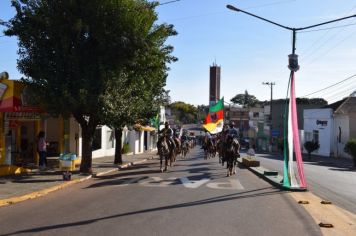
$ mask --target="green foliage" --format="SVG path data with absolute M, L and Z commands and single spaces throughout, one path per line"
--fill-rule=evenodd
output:
M 356 166 L 356 139 L 351 139 L 345 144 L 344 151 L 347 153 L 351 155 L 354 161 L 354 166 Z
M 305 98 L 296 98 L 296 104 L 299 105 L 316 105 L 322 107 L 327 105 L 328 104 L 327 101 L 322 98 L 311 98 L 313 99 Z M 286 100 L 284 99 L 277 99 L 272 101 L 274 102 L 272 103 L 281 104 L 285 104 Z M 269 104 L 270 101 L 266 101 L 263 103 Z
M 309 158 L 311 157 L 311 153 L 314 151 L 318 150 L 320 147 L 319 143 L 315 141 L 308 141 L 304 143 L 304 147 L 307 151 L 308 152 L 308 156 Z
M 244 94 L 238 94 L 231 99 L 230 101 L 236 104 L 243 106 L 244 108 L 249 107 L 253 107 L 260 102 L 259 101 L 254 95 L 252 95 L 248 94 L 248 91 L 246 89 Z
M 174 47 L 164 44 L 168 37 L 176 34 L 172 25 L 162 24 L 156 25 L 157 15 L 154 10 L 157 4 L 148 2 L 144 0 L 89 0 L 65 0 L 61 1 L 43 0 L 13 0 L 12 5 L 16 10 L 16 16 L 9 21 L 9 27 L 4 33 L 9 36 L 17 36 L 19 41 L 19 52 L 18 69 L 26 76 L 23 80 L 31 89 L 43 108 L 52 114 L 73 115 L 80 124 L 83 132 L 83 158 L 81 172 L 85 166 L 88 171 L 91 167 L 91 142 L 97 125 L 103 123 L 116 127 L 120 127 L 133 122 L 140 117 L 152 117 L 158 110 L 158 98 L 164 91 L 168 68 L 166 64 L 177 59 L 170 55 Z
M 169 108 L 171 108 L 172 114 L 175 115 L 176 119 L 175 123 L 177 123 L 178 121 L 179 124 L 184 123 L 182 124 L 192 123 L 196 122 L 198 110 L 197 107 L 193 106 L 194 105 L 183 103 L 185 102 L 177 101 L 179 102 L 175 102 L 169 105 Z
M 130 145 L 127 143 L 125 143 L 122 148 L 122 149 L 121 153 L 124 154 L 126 154 L 130 152 Z

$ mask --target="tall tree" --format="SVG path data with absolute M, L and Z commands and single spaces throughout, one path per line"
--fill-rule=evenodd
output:
M 46 0 L 12 0 L 12 5 L 16 10 L 16 14 L 11 20 L 5 34 L 9 36 L 17 36 L 19 41 L 19 53 L 18 68 L 27 77 L 23 80 L 30 85 L 45 109 L 49 112 L 66 116 L 72 114 L 81 127 L 83 140 L 82 153 L 82 162 L 79 171 L 88 173 L 92 172 L 92 143 L 95 130 L 98 124 L 102 124 L 107 90 L 124 71 L 122 68 L 131 63 L 137 56 L 137 50 L 147 47 L 145 39 L 147 28 L 145 22 L 149 4 L 144 0 L 137 1 L 133 0 L 64 0 L 60 1 Z M 118 93 L 122 91 L 111 91 Z
M 230 101 L 236 104 L 243 106 L 244 108 L 248 107 L 252 107 L 256 105 L 259 101 L 254 95 L 250 95 L 246 89 L 244 94 L 238 94 L 231 99 Z
M 146 9 L 150 9 L 145 16 L 146 19 L 142 20 L 142 24 L 145 24 L 144 39 L 146 47 L 142 48 L 136 52 L 134 59 L 122 69 L 117 78 L 108 87 L 105 97 L 104 115 L 105 123 L 109 125 L 115 129 L 116 147 L 114 164 L 122 163 L 121 145 L 122 131 L 125 125 L 132 125 L 140 120 L 143 121 L 148 118 L 154 117 L 159 111 L 159 106 L 163 103 L 169 101 L 168 91 L 163 89 L 166 83 L 167 73 L 168 69 L 167 64 L 177 59 L 171 55 L 173 47 L 164 44 L 168 37 L 177 34 L 171 25 L 162 24 L 160 25 L 154 25 L 157 18 L 154 8 L 158 4 L 149 4 Z M 116 94 L 115 91 L 121 91 Z
M 184 124 L 191 123 L 195 123 L 197 119 L 197 115 L 198 111 L 197 107 L 193 106 L 194 105 L 189 104 L 179 101 L 175 102 L 174 102 L 168 106 L 171 108 L 173 115 L 175 115 L 177 122 Z

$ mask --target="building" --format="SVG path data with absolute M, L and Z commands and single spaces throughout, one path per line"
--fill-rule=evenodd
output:
M 37 166 L 39 159 L 37 151 L 37 136 L 40 131 L 44 131 L 48 142 L 47 151 L 47 156 L 57 160 L 61 153 L 65 153 L 69 152 L 74 153 L 80 158 L 82 154 L 82 138 L 80 126 L 73 117 L 65 118 L 59 116 L 55 117 L 51 116 L 36 106 L 30 104 L 30 95 L 22 82 L 5 78 L 1 78 L 0 83 L 0 175 L 24 171 L 23 167 Z M 130 129 L 126 128 L 121 141 L 130 145 L 130 149 L 133 154 L 142 153 L 146 151 L 156 149 L 157 133 L 154 128 L 145 126 L 140 126 Z M 92 157 L 114 156 L 116 143 L 114 131 L 108 127 L 103 125 L 96 128 L 95 134 L 92 146 Z
M 220 99 L 220 86 L 221 78 L 220 80 L 221 72 L 221 68 L 214 63 L 213 66 L 210 66 L 210 77 L 209 96 L 209 105 L 214 104 Z
M 304 136 L 301 143 L 308 141 L 318 141 L 320 145 L 320 149 L 312 153 L 314 153 L 323 156 L 346 157 L 351 157 L 344 152 L 344 147 L 348 140 L 352 138 L 356 138 L 356 126 L 351 124 L 356 124 L 356 96 L 351 96 L 319 109 L 308 109 L 304 111 Z

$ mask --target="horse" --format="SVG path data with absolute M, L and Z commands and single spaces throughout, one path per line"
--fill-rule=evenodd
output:
M 229 135 L 225 143 L 225 150 L 224 154 L 225 160 L 227 163 L 227 177 L 228 177 L 233 174 L 236 174 L 236 172 L 237 158 L 240 157 L 240 152 L 239 154 L 240 146 L 240 145 L 237 139 L 234 139 L 234 137 L 230 135 Z
M 204 159 L 209 159 L 207 158 L 213 157 L 211 158 L 215 157 L 216 153 L 216 147 L 214 142 L 213 139 L 209 139 L 206 144 L 205 147 L 205 154 Z
M 173 158 L 173 162 L 177 161 L 176 160 L 176 156 L 178 156 L 181 152 L 181 143 L 179 139 L 180 138 L 173 138 L 175 145 L 175 149 L 173 153 L 174 153 Z
M 174 151 L 169 142 L 165 136 L 161 136 L 163 137 L 160 137 L 157 143 L 158 155 L 159 153 L 160 159 L 160 172 L 167 171 L 168 161 L 170 162 L 169 165 L 172 166 Z M 162 166 L 163 162 L 163 157 L 165 160 L 165 167 L 164 170 Z
M 181 147 L 182 156 L 184 159 L 189 151 L 189 144 L 187 140 L 186 140 L 182 142 Z
M 219 159 L 219 163 L 222 163 L 222 167 L 223 166 L 225 161 L 224 156 L 225 149 L 224 148 L 225 145 L 223 140 L 221 136 L 220 138 L 217 142 L 217 146 L 216 144 Z

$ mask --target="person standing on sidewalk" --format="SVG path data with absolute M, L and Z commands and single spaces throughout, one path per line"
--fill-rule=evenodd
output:
M 46 168 L 47 160 L 47 150 L 46 148 L 47 144 L 45 138 L 45 133 L 44 131 L 40 131 L 38 135 L 37 146 L 37 148 L 39 156 L 39 167 L 42 171 L 43 170 Z

